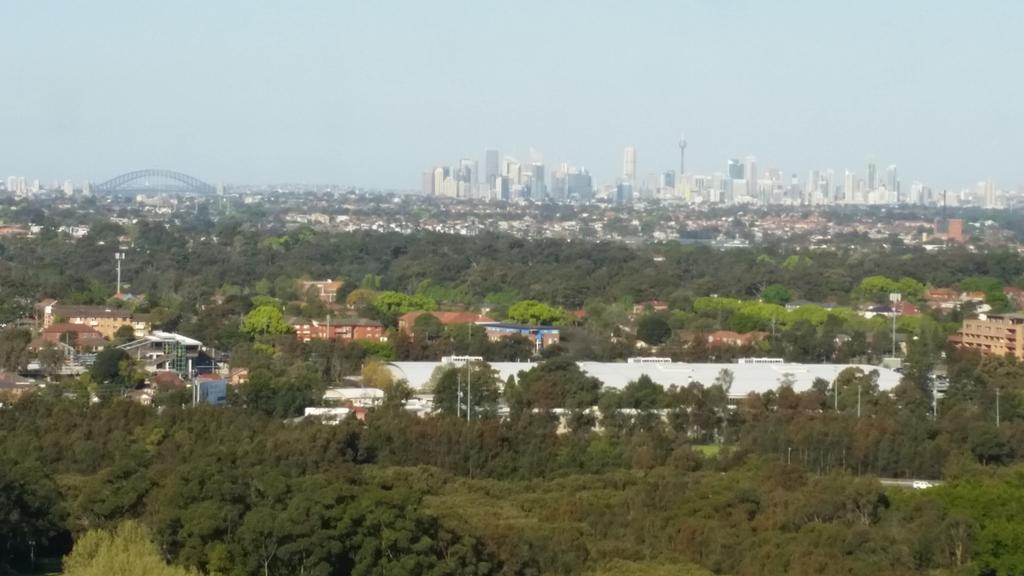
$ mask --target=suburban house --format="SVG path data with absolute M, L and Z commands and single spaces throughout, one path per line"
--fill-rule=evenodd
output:
M 785 306 L 786 310 L 791 312 L 799 309 L 804 306 L 813 306 L 822 308 L 826 310 L 834 310 L 837 306 L 832 303 L 818 303 L 805 300 L 794 300 L 789 302 Z
M 669 307 L 666 303 L 659 300 L 652 300 L 638 303 L 633 305 L 633 314 L 636 315 L 642 314 L 648 311 L 655 312 L 663 312 L 668 311 Z
M 432 312 L 417 311 L 404 314 L 398 320 L 398 329 L 407 334 L 411 334 L 416 319 L 425 314 L 429 314 L 437 318 L 441 324 L 447 326 L 452 325 L 494 323 L 493 319 L 483 315 L 465 311 L 436 311 Z
M 136 337 L 141 337 L 150 331 L 151 325 L 148 318 L 143 316 L 134 316 L 129 310 L 103 306 L 65 305 L 54 302 L 43 306 L 43 325 L 44 329 L 58 323 L 66 323 L 90 326 L 106 338 L 113 339 L 117 330 L 124 326 L 131 326 Z
M 1024 289 L 1013 287 L 1006 287 L 1004 290 L 1004 294 L 1013 306 L 1018 309 L 1024 309 Z
M 960 302 L 960 294 L 955 290 L 948 288 L 931 288 L 926 291 L 925 298 L 928 307 L 937 310 L 954 310 L 959 308 Z
M 746 333 L 742 333 L 726 330 L 718 330 L 711 333 L 707 336 L 707 341 L 710 347 L 739 347 L 752 346 L 768 337 L 768 332 L 754 331 Z
M 358 318 L 343 318 L 324 321 L 291 320 L 290 324 L 296 339 L 302 342 L 309 342 L 315 339 L 347 342 L 355 340 L 373 340 L 380 341 L 385 339 L 384 326 L 375 321 Z
M 338 290 L 345 284 L 341 281 L 334 281 L 330 279 L 321 281 L 299 281 L 299 295 L 303 300 L 309 293 L 312 288 L 319 300 L 327 304 L 332 304 L 336 302 L 336 297 Z
M 14 400 L 35 387 L 35 383 L 30 379 L 22 377 L 14 373 L 0 371 L 0 405 L 5 399 Z
M 900 301 L 894 305 L 880 305 L 872 306 L 861 311 L 860 315 L 866 319 L 870 319 L 876 316 L 884 316 L 891 319 L 894 315 L 899 316 L 915 316 L 920 315 L 920 310 L 912 303 Z

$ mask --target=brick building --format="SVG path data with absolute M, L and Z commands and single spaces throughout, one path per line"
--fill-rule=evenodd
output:
M 1010 314 L 990 314 L 984 319 L 964 320 L 960 331 L 955 335 L 950 337 L 950 342 L 960 348 L 976 350 L 986 355 L 1003 356 L 1011 355 L 1020 360 L 1024 360 L 1024 314 L 1018 313 Z
M 129 310 L 103 306 L 65 305 L 54 302 L 43 306 L 43 325 L 44 329 L 58 323 L 68 323 L 88 326 L 94 329 L 107 339 L 113 339 L 117 330 L 126 325 L 133 329 L 134 336 L 141 337 L 150 332 L 151 324 L 147 318 L 142 316 L 134 316 Z
M 93 350 L 104 347 L 110 342 L 99 332 L 90 326 L 84 324 L 60 323 L 49 326 L 42 330 L 39 337 L 32 344 L 33 349 L 39 349 L 45 346 L 63 344 L 69 346 L 79 352 Z
M 447 326 L 451 325 L 493 323 L 494 320 L 486 316 L 472 312 L 462 311 L 436 311 L 432 312 L 418 311 L 403 314 L 398 320 L 398 329 L 407 334 L 411 334 L 416 319 L 425 314 L 429 314 L 437 318 L 441 324 Z
M 344 318 L 336 320 L 321 321 L 293 320 L 290 324 L 297 340 L 305 343 L 315 339 L 341 341 L 346 342 L 356 340 L 383 340 L 385 336 L 384 328 L 380 323 L 370 320 L 355 318 Z

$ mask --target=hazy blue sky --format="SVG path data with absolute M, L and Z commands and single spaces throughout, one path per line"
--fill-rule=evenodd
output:
M 869 156 L 881 165 L 898 164 L 901 177 L 953 188 L 989 176 L 1005 187 L 1024 183 L 1024 36 L 1024 1 L 929 1 L 523 0 L 335 0 L 331 1 L 181 0 L 66 1 L 8 0 L 0 4 L 0 175 L 101 180 L 140 167 L 169 167 L 222 183 L 295 181 L 419 188 L 421 170 L 462 157 L 480 158 L 486 146 L 526 159 L 530 146 L 542 152 L 549 165 L 565 161 L 588 167 L 602 181 L 621 172 L 623 146 L 636 145 L 640 174 L 676 167 L 678 133 L 687 132 L 689 169 L 706 173 L 723 170 L 728 158 L 756 154 L 761 167 L 775 166 L 805 178 L 809 168 L 854 169 L 862 175 Z

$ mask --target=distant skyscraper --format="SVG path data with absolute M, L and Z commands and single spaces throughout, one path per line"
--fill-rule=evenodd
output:
M 887 170 L 886 175 L 886 188 L 890 193 L 890 197 L 893 198 L 893 201 L 898 203 L 899 199 L 898 195 L 899 193 L 899 184 L 896 165 L 890 165 Z
M 637 165 L 636 148 L 631 146 L 624 149 L 623 164 L 623 178 L 632 184 L 635 181 L 637 173 Z
M 74 187 L 73 183 L 69 180 L 68 180 L 63 183 L 63 191 L 64 195 L 69 197 L 73 195 L 74 191 Z
M 874 161 L 869 161 L 867 168 L 867 185 L 869 191 L 873 191 L 877 189 L 878 185 L 877 178 L 877 167 Z
M 433 182 L 432 193 L 436 196 L 441 196 L 445 195 L 445 186 L 446 180 L 450 175 L 450 169 L 446 167 L 436 167 L 433 173 Z
M 494 180 L 500 173 L 500 158 L 499 151 L 494 149 L 486 149 L 484 167 L 485 172 L 484 176 L 486 185 L 490 188 L 494 186 Z
M 538 200 L 543 199 L 547 194 L 547 190 L 545 170 L 544 164 L 540 162 L 535 162 L 531 164 L 531 178 L 530 182 L 531 192 L 531 198 Z
M 626 181 L 617 183 L 615 190 L 615 196 L 614 200 L 616 205 L 623 205 L 631 203 L 633 198 L 633 187 L 631 183 Z
M 853 202 L 856 198 L 856 193 L 855 184 L 856 178 L 854 173 L 848 170 L 844 173 L 843 198 L 846 202 Z
M 747 182 L 747 191 L 748 195 L 757 199 L 763 202 L 763 199 L 760 197 L 759 190 L 757 163 L 756 157 L 752 156 L 746 156 L 744 163 L 744 178 Z
M 676 175 L 674 171 L 669 171 L 661 173 L 659 181 L 659 188 L 666 189 L 674 189 L 676 186 Z
M 509 179 L 511 186 L 517 186 L 522 184 L 522 166 L 518 161 L 510 157 L 506 157 L 503 162 L 502 171 L 502 175 Z
M 744 167 L 739 159 L 730 159 L 728 162 L 728 175 L 729 179 L 737 180 L 738 179 L 744 179 Z
M 558 201 L 585 203 L 590 202 L 593 196 L 592 178 L 585 168 L 570 167 L 567 163 L 563 163 L 554 173 L 551 180 L 551 197 Z
M 981 204 L 981 206 L 987 209 L 993 209 L 997 207 L 996 192 L 995 187 L 991 179 L 989 179 L 978 182 L 976 186 L 976 201 Z

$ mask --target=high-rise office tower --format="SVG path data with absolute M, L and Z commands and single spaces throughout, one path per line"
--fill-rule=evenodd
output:
M 896 165 L 890 165 L 887 170 L 886 175 L 886 186 L 889 191 L 893 194 L 898 194 L 898 182 L 897 169 Z
M 666 189 L 674 189 L 676 186 L 676 175 L 674 171 L 667 171 L 660 174 L 659 179 L 659 188 Z
M 477 196 L 477 190 L 479 178 L 479 165 L 476 160 L 466 159 L 461 159 L 459 165 L 457 179 L 459 183 L 459 192 L 458 196 L 461 198 L 473 198 Z
M 843 194 L 843 198 L 846 202 L 850 202 L 854 201 L 856 197 L 855 182 L 855 174 L 847 169 L 844 175 Z
M 729 179 L 744 179 L 744 166 L 739 159 L 729 159 L 727 173 Z
M 877 186 L 877 167 L 874 161 L 869 161 L 867 168 L 867 182 L 868 190 L 872 191 L 876 190 Z
M 757 158 L 751 155 L 745 158 L 744 163 L 744 172 L 743 177 L 748 181 L 749 185 L 756 186 L 758 178 L 757 167 Z
M 627 181 L 631 183 L 635 181 L 637 173 L 637 166 L 636 151 L 635 147 L 629 146 L 624 149 L 623 164 L 623 178 Z
M 976 201 L 980 203 L 983 208 L 989 209 L 993 209 L 997 207 L 996 192 L 994 185 L 991 179 L 986 179 L 986 180 L 978 182 L 976 186 Z
M 509 179 L 510 186 L 517 186 L 522 184 L 522 167 L 518 160 L 510 157 L 506 157 L 503 162 L 502 167 L 502 175 Z
M 500 174 L 500 158 L 499 151 L 494 149 L 486 149 L 485 152 L 484 167 L 485 175 L 484 173 L 485 182 L 488 187 L 493 187 L 495 178 Z
M 547 190 L 545 168 L 544 164 L 540 162 L 535 162 L 531 164 L 531 177 L 530 181 L 531 197 L 536 200 L 542 200 L 547 194 Z
M 447 167 L 439 167 L 434 168 L 433 177 L 433 182 L 432 193 L 436 196 L 443 196 L 445 193 L 445 181 L 450 175 L 450 169 Z

